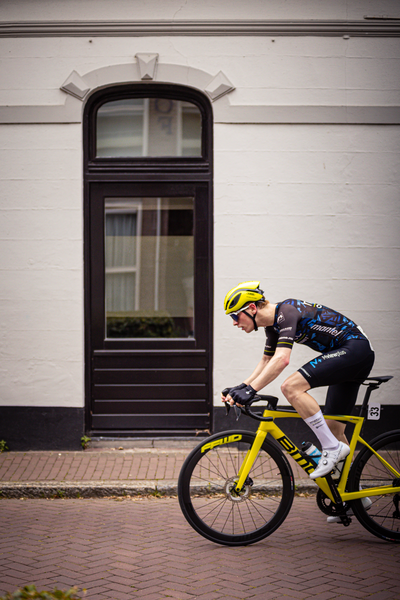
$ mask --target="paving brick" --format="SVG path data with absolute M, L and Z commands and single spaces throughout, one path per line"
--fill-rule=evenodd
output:
M 356 598 L 371 600 L 399 600 L 400 559 L 397 547 L 373 537 L 354 520 L 349 528 L 327 525 L 325 516 L 318 511 L 314 498 L 295 498 L 293 509 L 284 524 L 270 537 L 255 545 L 242 548 L 230 548 L 212 544 L 193 531 L 182 517 L 176 497 L 158 499 L 133 497 L 119 501 L 102 499 L 80 500 L 0 500 L 0 595 L 28 582 L 65 588 L 75 584 L 88 590 L 86 598 L 96 600 L 162 600 L 167 597 L 182 600 L 313 600 L 330 600 Z M 157 477 L 177 478 L 186 452 L 154 452 L 145 449 L 137 452 L 47 453 L 10 453 L 0 456 L 0 480 L 9 481 L 11 477 L 29 482 L 45 476 L 79 482 L 79 476 L 89 482 L 102 481 L 109 485 L 107 478 L 125 484 L 128 478 L 136 480 Z

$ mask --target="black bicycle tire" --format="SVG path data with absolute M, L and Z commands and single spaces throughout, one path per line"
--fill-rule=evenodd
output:
M 384 540 L 400 544 L 400 520 L 390 515 L 394 507 L 390 503 L 391 495 L 387 495 L 371 496 L 372 505 L 367 508 L 363 505 L 362 500 L 356 500 L 351 502 L 352 509 L 360 524 L 372 534 Z M 349 475 L 348 486 L 349 491 L 358 491 L 361 487 L 365 489 L 370 478 L 371 482 L 374 478 L 373 468 L 375 464 L 375 478 L 381 480 L 384 475 L 388 482 L 394 479 L 368 448 L 364 446 L 356 458 Z M 390 445 L 394 449 L 390 451 L 396 455 L 391 457 L 394 468 L 400 469 L 400 430 L 395 430 L 383 434 L 373 439 L 369 444 L 377 453 Z M 396 531 L 382 525 L 384 521 L 388 526 L 391 521 Z M 397 451 L 393 445 L 397 445 Z
M 269 520 L 249 533 L 233 534 L 217 530 L 205 523 L 197 513 L 197 509 L 193 504 L 195 497 L 194 491 L 192 497 L 190 485 L 193 472 L 202 459 L 210 460 L 210 452 L 216 455 L 220 451 L 219 444 L 202 452 L 202 449 L 207 444 L 222 440 L 221 445 L 225 451 L 230 447 L 230 443 L 223 440 L 236 440 L 230 436 L 240 436 L 240 442 L 250 446 L 254 441 L 256 435 L 246 431 L 235 430 L 218 433 L 211 436 L 197 446 L 186 459 L 181 469 L 178 482 L 178 496 L 181 509 L 186 519 L 193 529 L 208 540 L 222 545 L 235 546 L 248 545 L 260 541 L 275 531 L 283 522 L 287 516 L 292 505 L 294 494 L 294 482 L 292 470 L 286 458 L 280 448 L 269 441 L 265 440 L 260 451 L 266 460 L 270 459 L 277 468 L 274 472 L 282 480 L 281 499 L 277 505 L 277 509 Z M 210 484 L 204 486 L 204 491 L 206 495 Z M 196 496 L 196 503 L 200 501 L 200 496 Z M 250 496 L 247 505 L 251 505 Z M 232 513 L 235 511 L 232 501 Z M 222 494 L 223 485 L 219 488 Z M 232 446 L 237 442 L 233 441 Z

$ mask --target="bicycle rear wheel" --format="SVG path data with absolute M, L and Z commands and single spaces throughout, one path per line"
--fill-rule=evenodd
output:
M 356 500 L 351 503 L 355 516 L 364 527 L 373 534 L 385 540 L 400 543 L 400 493 L 389 493 L 376 496 L 370 496 L 368 501 Z M 400 478 L 396 478 L 379 460 L 368 448 L 364 447 L 360 452 L 355 460 L 349 476 L 349 490 L 353 491 L 381 486 L 400 486 Z M 400 430 L 396 430 L 377 437 L 369 445 L 395 469 L 400 473 Z
M 187 458 L 181 469 L 178 485 L 179 502 L 183 513 L 190 525 L 204 537 L 216 543 L 233 546 L 246 545 L 256 542 L 268 536 L 279 527 L 286 517 L 292 504 L 294 495 L 294 484 L 292 470 L 281 450 L 269 441 L 264 442 L 241 492 L 237 494 L 234 489 L 238 478 L 238 472 L 248 451 L 254 442 L 255 435 L 244 431 L 227 431 L 212 436 L 196 447 Z

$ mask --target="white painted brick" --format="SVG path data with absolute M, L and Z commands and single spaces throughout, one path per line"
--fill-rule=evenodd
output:
M 79 408 L 84 406 L 82 400 L 83 392 L 82 363 L 82 356 L 77 353 L 75 360 L 64 361 L 58 358 L 55 351 L 53 356 L 46 360 L 41 360 L 34 357 L 28 357 L 24 360 L 16 360 L 2 359 L 0 389 L 0 394 L 3 405 L 22 406 L 42 406 L 75 407 Z
M 82 271 L 83 265 L 83 260 L 82 241 L 70 240 L 28 240 L 18 239 L 16 240 L 0 241 L 0 270 L 4 272 L 20 270 L 24 272 L 28 270 L 59 269 L 65 270 L 76 269 Z M 78 290 L 70 291 L 76 294 Z
M 347 313 L 363 325 L 377 348 L 376 370 L 399 372 L 397 361 L 400 327 L 398 306 L 399 288 L 399 127 L 338 126 L 216 125 L 215 132 L 215 300 L 214 397 L 219 404 L 218 389 L 248 375 L 262 353 L 264 334 L 244 336 L 223 319 L 222 300 L 227 291 L 241 280 L 260 277 L 274 300 L 293 296 L 322 302 Z M 2 373 L 6 373 L 0 392 L 4 403 L 17 404 L 83 406 L 83 260 L 82 131 L 80 125 L 13 125 L 1 128 L 0 185 L 0 263 L 2 281 L 0 300 L 5 325 L 0 329 Z M 206 40 L 202 37 L 140 38 L 76 38 L 0 39 L 0 102 L 18 104 L 62 104 L 67 97 L 58 89 L 73 69 L 82 74 L 108 65 L 131 64 L 134 71 L 136 52 L 158 52 L 163 64 L 186 64 L 213 74 L 222 69 L 237 88 L 228 98 L 234 104 L 397 105 L 400 99 L 399 61 L 400 51 L 399 39 L 313 37 L 241 38 L 220 36 Z M 222 2 L 159 2 L 133 3 L 96 1 L 96 18 L 103 19 L 193 18 L 270 19 L 290 18 L 362 19 L 364 15 L 377 13 L 375 0 L 352 2 L 266 2 L 259 0 Z M 1 7 L 3 20 L 48 19 L 93 19 L 93 1 L 65 3 L 43 0 L 34 3 L 24 0 Z M 315 354 L 297 346 L 289 369 L 295 369 Z M 386 0 L 378 4 L 380 14 L 397 12 L 398 3 Z M 398 403 L 397 396 L 386 388 L 381 399 Z M 283 375 L 266 390 L 278 394 Z M 325 391 L 315 392 L 322 402 Z
M 0 150 L 0 179 L 26 179 L 37 180 L 56 179 L 60 180 L 67 179 L 76 179 L 81 178 L 82 172 L 81 153 L 76 150 L 38 150 L 34 151 L 8 150 Z
M 375 216 L 371 227 L 371 216 L 349 215 L 294 215 L 290 214 L 282 215 L 271 215 L 262 213 L 260 204 L 258 213 L 251 214 L 243 213 L 238 224 L 230 215 L 221 215 L 216 229 L 217 245 L 225 246 L 230 244 L 232 237 L 232 227 L 239 228 L 243 233 L 243 241 L 248 239 L 246 232 L 254 239 L 261 241 L 256 244 L 260 247 L 285 246 L 300 248 L 304 246 L 309 247 L 311 236 L 313 247 L 318 253 L 321 249 L 340 248 L 345 248 L 350 250 L 354 248 L 399 248 L 400 216 L 389 219 L 383 215 Z
M 60 336 L 60 330 L 39 331 L 40 333 L 34 330 L 26 330 L 22 331 L 14 331 L 9 336 L 2 333 L 0 340 L 0 360 L 19 360 L 22 368 L 25 361 L 33 360 L 44 361 L 48 361 L 49 365 L 48 370 L 48 376 L 51 380 L 51 365 L 53 360 L 67 363 L 82 359 L 83 353 L 83 337 L 81 331 L 71 331 L 63 330 Z M 62 316 L 60 316 L 60 324 L 62 321 Z
M 81 333 L 83 325 L 82 298 L 77 298 L 72 300 L 67 298 L 60 300 L 44 298 L 36 300 L 29 299 L 29 306 L 24 307 L 15 302 L 15 298 L 8 300 L 0 300 L 0 308 L 1 314 L 7 314 L 7 320 L 4 326 L 4 331 L 8 331 L 11 337 L 15 331 L 34 331 L 39 332 L 52 330 L 59 331 L 62 339 L 63 331 L 75 331 Z
M 75 300 L 80 299 L 83 308 L 83 276 L 82 269 L 34 269 L 30 268 L 26 269 L 2 271 L 1 275 L 0 300 L 12 300 L 16 298 L 20 299 L 22 307 L 29 306 L 30 301 L 36 301 L 45 299 L 49 302 L 53 301 L 71 299 Z
M 53 240 L 82 240 L 81 219 L 82 212 L 75 209 L 58 210 L 50 209 L 24 210 L 26 209 L 9 210 L 3 209 L 1 214 L 0 239 L 18 240 L 44 240 L 48 241 Z
M 27 179 L 9 180 L 4 179 L 1 183 L 0 188 L 0 209 L 22 209 L 34 211 L 44 209 L 51 209 L 63 211 L 68 210 L 80 211 L 83 215 L 83 196 L 82 183 L 81 179 L 47 180 L 31 180 Z
M 50 150 L 72 150 L 80 156 L 83 135 L 81 125 L 77 124 L 65 124 L 61 125 L 45 124 L 26 124 L 24 125 L 4 125 L 0 126 L 0 130 L 2 149 L 28 151 L 28 149 L 49 151 Z
M 290 19 L 363 19 L 365 15 L 385 14 L 392 16 L 398 15 L 398 5 L 396 0 L 380 0 L 378 6 L 376 0 L 360 0 L 356 2 L 323 0 L 304 0 L 300 3 L 295 0 L 288 0 L 284 2 L 265 2 L 265 0 L 249 0 L 245 4 L 240 0 L 229 0 L 229 4 L 224 0 L 204 0 L 200 3 L 195 0 L 171 0 L 167 3 L 159 0 L 148 0 L 144 2 L 127 3 L 123 0 L 116 0 L 111 4 L 106 0 L 71 0 L 65 3 L 54 0 L 44 0 L 33 3 L 29 0 L 19 0 L 19 2 L 6 2 L 2 8 L 2 20 L 26 20 L 27 16 L 33 20 L 45 18 L 49 20 L 56 19 L 93 19 L 94 13 L 97 19 L 110 19 L 127 20 L 150 19 L 157 15 L 158 19 L 226 19 L 287 19 L 290 14 Z

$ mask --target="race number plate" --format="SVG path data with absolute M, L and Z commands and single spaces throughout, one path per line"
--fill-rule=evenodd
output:
M 379 403 L 369 403 L 368 410 L 368 420 L 378 420 L 380 419 L 380 415 L 381 407 Z

